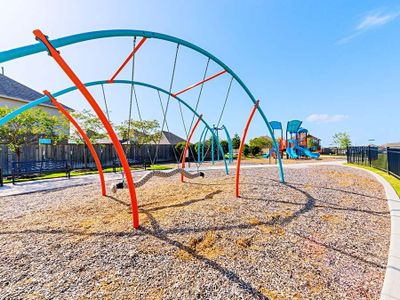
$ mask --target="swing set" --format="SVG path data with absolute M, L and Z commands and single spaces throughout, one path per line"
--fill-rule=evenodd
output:
M 107 193 L 102 166 L 99 158 L 94 148 L 86 134 L 65 108 L 58 102 L 57 98 L 73 91 L 78 90 L 86 100 L 102 123 L 113 144 L 123 171 L 123 180 L 118 187 L 114 186 L 113 191 L 122 186 L 128 188 L 131 202 L 133 227 L 138 229 L 139 225 L 138 205 L 135 187 L 140 187 L 152 177 L 157 176 L 166 177 L 180 174 L 182 183 L 185 177 L 192 178 L 205 175 L 198 170 L 207 155 L 204 150 L 204 146 L 207 135 L 211 133 L 211 144 L 209 148 L 214 164 L 214 147 L 217 146 L 217 159 L 222 158 L 224 165 L 225 173 L 228 174 L 228 164 L 233 162 L 233 153 L 231 140 L 227 127 L 221 124 L 232 86 L 233 82 L 239 85 L 253 104 L 251 112 L 243 132 L 236 165 L 236 197 L 239 197 L 240 167 L 243 147 L 250 124 L 256 111 L 259 112 L 273 141 L 274 149 L 278 148 L 272 128 L 259 104 L 248 88 L 235 72 L 215 56 L 203 49 L 187 41 L 171 36 L 154 32 L 134 30 L 106 30 L 82 33 L 51 40 L 39 30 L 34 30 L 33 33 L 38 43 L 0 52 L 0 63 L 2 63 L 38 53 L 47 51 L 49 55 L 72 82 L 73 86 L 57 92 L 44 91 L 44 96 L 16 109 L 9 114 L 0 119 L 0 126 L 25 111 L 50 100 L 72 124 L 85 142 L 94 159 L 100 178 L 101 192 L 104 197 Z M 176 101 L 178 105 L 186 140 L 184 151 L 180 157 L 173 149 L 177 164 L 177 168 L 169 172 L 153 171 L 147 174 L 138 181 L 134 181 L 126 154 L 122 145 L 111 124 L 109 107 L 104 86 L 116 84 L 129 85 L 130 89 L 128 117 L 128 130 L 126 142 L 130 144 L 133 137 L 131 133 L 133 107 L 135 103 L 139 121 L 143 124 L 143 120 L 136 89 L 138 86 L 147 88 L 155 91 L 160 103 L 162 113 L 161 134 L 165 128 L 169 131 L 167 117 L 171 101 Z M 133 45 L 132 49 L 126 58 L 109 79 L 83 83 L 75 73 L 57 49 L 65 46 L 97 39 L 111 38 L 114 37 L 127 37 L 133 39 Z M 177 45 L 168 89 L 151 84 L 135 80 L 135 61 L 138 52 L 145 43 L 152 39 L 162 40 Z M 202 80 L 179 91 L 173 92 L 176 68 L 180 47 L 186 47 L 206 57 L 207 61 Z M 197 112 L 205 83 L 226 74 L 230 76 L 229 84 L 218 120 L 211 127 L 203 115 Z M 191 152 L 190 141 L 201 122 L 204 127 L 198 143 L 196 164 L 198 172 L 192 173 L 185 170 L 187 154 Z M 181 98 L 183 94 L 195 88 L 199 89 L 196 103 L 194 108 Z M 88 88 L 100 85 L 102 92 L 105 110 L 104 112 Z M 228 142 L 228 163 L 225 159 L 225 154 L 219 139 L 219 131 L 224 131 Z M 131 62 L 132 67 L 130 80 L 116 79 L 126 65 Z M 152 164 L 157 162 L 160 140 L 158 142 L 153 156 L 147 147 L 147 154 Z M 208 75 L 210 61 L 219 66 L 222 70 L 212 75 Z M 189 110 L 193 114 L 190 126 L 186 126 L 183 109 Z M 284 183 L 284 175 L 279 151 L 277 151 L 280 181 Z M 161 94 L 167 98 L 165 106 L 163 103 Z M 144 127 L 141 134 L 146 134 Z

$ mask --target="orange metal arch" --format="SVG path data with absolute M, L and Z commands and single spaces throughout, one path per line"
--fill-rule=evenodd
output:
M 236 173 L 236 177 L 235 181 L 236 185 L 236 198 L 240 197 L 239 196 L 239 183 L 240 171 L 241 159 L 247 133 L 248 130 L 253 117 L 259 105 L 259 101 L 258 99 L 252 110 L 246 124 L 242 137 L 240 146 L 237 160 Z
M 186 142 L 183 154 L 182 161 L 182 169 L 186 168 L 185 167 L 186 156 L 190 142 L 191 139 L 194 133 L 194 132 L 202 118 L 202 113 L 197 120 L 190 133 Z M 181 176 L 181 182 L 184 182 L 184 177 L 182 173 Z
M 45 90 L 43 93 L 45 94 L 60 111 L 73 125 L 84 140 L 88 148 L 92 155 L 99 173 L 102 195 L 106 197 L 106 189 L 104 175 L 103 170 L 100 159 L 99 158 L 90 140 L 86 134 L 77 122 L 65 108 L 55 99 L 49 91 Z
M 57 63 L 79 90 L 91 106 L 99 118 L 106 130 L 114 146 L 124 171 L 125 176 L 130 195 L 132 211 L 133 225 L 134 229 L 139 227 L 139 218 L 137 200 L 133 179 L 128 161 L 126 157 L 122 146 L 115 132 L 104 113 L 94 98 L 83 83 L 68 65 L 58 52 L 48 40 L 46 36 L 39 30 L 34 30 L 33 33 L 36 37 L 39 40 L 46 46 L 50 54 Z

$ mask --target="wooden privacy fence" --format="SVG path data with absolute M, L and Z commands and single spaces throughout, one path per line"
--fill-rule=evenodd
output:
M 24 161 L 45 160 L 49 159 L 58 160 L 66 160 L 70 162 L 72 169 L 78 169 L 95 168 L 95 163 L 86 145 L 80 144 L 43 145 L 34 144 L 24 146 L 21 150 L 20 161 Z M 150 157 L 154 160 L 157 145 L 144 145 L 140 147 L 133 145 L 123 145 L 128 159 L 150 162 Z M 104 168 L 112 167 L 118 159 L 112 144 L 98 144 L 94 146 Z M 3 171 L 4 176 L 11 175 L 11 163 L 17 160 L 16 155 L 5 145 L 0 145 L 0 167 Z M 176 162 L 174 151 L 171 145 L 158 145 L 157 163 L 170 162 Z

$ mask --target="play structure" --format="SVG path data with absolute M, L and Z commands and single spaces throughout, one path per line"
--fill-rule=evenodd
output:
M 160 33 L 136 30 L 108 30 L 82 33 L 56 39 L 50 39 L 39 30 L 34 30 L 33 33 L 38 43 L 0 52 L 0 63 L 3 63 L 42 52 L 49 54 L 49 61 L 53 61 L 65 74 L 73 84 L 71 87 L 55 92 L 45 91 L 43 97 L 18 108 L 8 115 L 0 119 L 0 126 L 25 111 L 51 100 L 75 127 L 86 143 L 95 161 L 99 174 L 102 196 L 107 193 L 101 164 L 97 154 L 86 134 L 75 120 L 59 103 L 57 98 L 74 91 L 78 91 L 91 107 L 103 125 L 113 145 L 123 170 L 123 181 L 114 186 L 114 190 L 123 187 L 128 187 L 131 202 L 133 227 L 138 229 L 139 225 L 138 203 L 135 187 L 141 186 L 153 176 L 171 176 L 180 173 L 182 183 L 185 177 L 191 178 L 205 175 L 198 171 L 194 173 L 185 171 L 185 162 L 188 151 L 191 151 L 190 142 L 199 124 L 204 126 L 198 147 L 200 155 L 197 160 L 198 165 L 205 159 L 204 142 L 208 134 L 211 134 L 211 148 L 212 160 L 214 161 L 214 147 L 217 148 L 216 159 L 222 158 L 226 175 L 229 171 L 228 164 L 233 160 L 233 152 L 229 133 L 226 126 L 221 123 L 233 82 L 239 86 L 250 101 L 251 105 L 251 112 L 244 129 L 236 166 L 236 196 L 239 197 L 240 169 L 242 151 L 250 124 L 256 111 L 260 114 L 272 139 L 275 149 L 280 149 L 275 139 L 274 132 L 265 114 L 260 106 L 260 101 L 256 99 L 238 75 L 218 58 L 200 47 L 181 39 Z M 105 89 L 106 85 L 130 85 L 130 91 L 128 115 L 129 125 L 131 124 L 133 108 L 135 104 L 140 122 L 142 119 L 136 92 L 136 87 L 148 88 L 156 93 L 160 100 L 162 115 L 161 132 L 168 127 L 167 116 L 171 102 L 174 101 L 178 104 L 186 139 L 186 145 L 181 157 L 176 156 L 178 166 L 175 170 L 168 172 L 151 172 L 139 181 L 134 182 L 130 167 L 129 162 L 119 139 L 111 123 Z M 65 59 L 59 49 L 63 47 L 94 40 L 119 37 L 131 39 L 134 45 L 122 63 L 112 75 L 103 80 L 92 81 L 84 83 L 77 75 Z M 135 62 L 144 44 L 151 48 L 153 40 L 163 41 L 175 47 L 175 52 L 171 74 L 168 87 L 164 88 L 157 85 L 135 80 Z M 183 47 L 207 58 L 207 64 L 201 80 L 179 91 L 173 91 L 175 85 L 177 60 L 179 56 L 179 50 Z M 219 117 L 210 125 L 207 115 L 200 114 L 198 110 L 203 88 L 206 83 L 222 76 L 229 76 L 229 84 Z M 182 95 L 196 88 L 200 91 L 194 108 L 182 99 Z M 229 146 L 227 163 L 219 138 L 221 130 L 225 133 Z M 104 112 L 94 95 L 92 89 L 96 87 L 101 87 L 105 108 Z M 130 62 L 132 67 L 130 79 L 116 79 Z M 284 183 L 284 175 L 281 160 L 280 150 L 276 152 L 276 156 L 278 160 L 280 181 Z M 212 75 L 207 74 L 208 66 L 211 62 L 219 67 L 220 71 Z M 184 118 L 184 109 L 192 115 L 192 121 L 189 127 L 186 126 Z M 152 164 L 157 161 L 157 152 L 149 158 Z M 161 94 L 168 99 L 164 106 L 161 100 Z
M 217 151 L 216 156 L 217 156 L 215 159 L 215 143 L 220 143 L 220 136 L 219 131 L 223 131 L 226 137 L 228 145 L 228 152 L 225 158 L 228 158 L 228 162 L 231 163 L 233 162 L 233 150 L 232 141 L 228 130 L 224 124 L 222 127 L 216 127 L 214 124 L 213 128 L 214 132 L 211 136 L 209 142 L 208 148 L 209 149 L 205 150 L 207 142 L 207 138 L 209 130 L 206 126 L 200 136 L 199 141 L 197 145 L 197 150 L 198 156 L 197 161 L 200 165 L 204 161 L 208 153 L 210 153 L 211 159 L 212 164 L 214 164 L 215 160 L 219 161 L 222 157 L 220 151 Z
M 312 152 L 320 150 L 319 139 L 310 135 L 309 134 L 307 129 L 301 127 L 302 121 L 298 120 L 292 120 L 287 123 L 286 129 L 285 140 L 283 137 L 283 130 L 282 123 L 277 121 L 271 121 L 270 124 L 275 134 L 275 131 L 280 130 L 281 135 L 278 139 L 278 150 L 281 157 L 283 157 L 283 153 L 286 152 L 287 157 L 291 159 L 297 159 L 301 157 L 316 159 L 320 157 L 320 152 Z M 276 156 L 276 148 L 272 148 L 269 153 L 263 155 L 264 158 L 268 158 L 271 156 Z
M 271 121 L 270 124 L 273 131 L 275 135 L 275 131 L 280 131 L 280 136 L 277 140 L 278 144 L 278 148 L 279 154 L 282 158 L 283 157 L 283 153 L 286 149 L 286 146 L 285 141 L 283 137 L 283 132 L 282 123 L 277 121 Z M 272 156 L 276 157 L 277 153 L 276 155 L 277 151 L 274 149 L 276 148 L 272 148 L 269 153 L 263 155 L 264 158 L 268 158 L 271 156 Z

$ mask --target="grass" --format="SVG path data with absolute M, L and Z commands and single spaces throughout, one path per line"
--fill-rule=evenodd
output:
M 364 169 L 369 170 L 381 176 L 392 185 L 392 186 L 400 198 L 400 179 L 398 179 L 395 177 L 390 175 L 383 171 L 376 169 L 372 167 L 359 165 L 348 163 L 345 164 L 347 165 L 357 167 Z
M 53 179 L 66 177 L 66 176 L 65 172 L 56 172 L 58 173 L 54 173 L 28 178 L 22 178 L 18 179 L 18 182 L 23 182 L 39 180 L 46 179 Z M 98 174 L 98 171 L 92 170 L 94 171 L 71 171 L 71 177 L 83 176 L 88 175 Z M 145 170 L 168 170 L 172 168 L 170 166 L 160 165 L 153 165 L 149 167 Z M 111 173 L 115 170 L 112 168 L 106 168 L 102 170 L 105 173 Z M 144 170 L 144 168 L 132 167 L 131 166 L 131 170 L 135 171 L 138 170 Z M 4 183 L 10 183 L 13 181 L 10 179 L 4 179 Z M 118 168 L 116 168 L 116 172 L 121 172 L 122 169 Z

